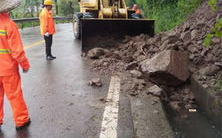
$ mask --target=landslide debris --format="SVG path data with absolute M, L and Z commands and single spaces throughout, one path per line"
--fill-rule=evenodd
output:
M 177 110 L 182 106 L 187 109 L 195 108 L 195 103 L 194 105 L 195 98 L 190 90 L 189 79 L 190 74 L 194 76 L 206 89 L 209 89 L 213 92 L 222 97 L 222 93 L 214 88 L 218 80 L 222 78 L 222 47 L 220 38 L 214 38 L 211 47 L 204 47 L 203 42 L 205 37 L 212 29 L 217 19 L 222 18 L 222 8 L 220 8 L 215 12 L 210 12 L 212 11 L 206 0 L 200 5 L 198 9 L 189 16 L 184 23 L 171 30 L 157 34 L 152 38 L 143 34 L 133 37 L 126 36 L 122 43 L 120 43 L 110 49 L 99 50 L 103 53 L 94 60 L 91 65 L 92 70 L 103 75 L 110 75 L 122 72 L 125 76 L 123 82 L 126 90 L 131 95 L 135 96 L 143 91 L 147 93 L 159 96 L 162 90 L 166 92 L 164 98 L 170 101 L 170 105 Z M 168 62 L 168 65 L 162 65 L 165 66 L 155 72 L 159 73 L 163 75 L 157 75 L 160 80 L 155 79 L 153 80 L 147 69 L 155 66 L 155 62 L 163 63 Z M 184 61 L 165 54 L 160 61 L 154 59 L 159 55 L 158 54 L 170 52 L 175 53 L 180 53 L 175 57 L 183 57 Z M 150 63 L 147 64 L 147 67 L 144 71 L 144 62 L 148 61 L 151 62 L 153 59 L 153 65 Z M 163 80 L 174 84 L 163 83 L 159 83 Z M 219 7 L 222 7 L 222 3 L 220 0 Z

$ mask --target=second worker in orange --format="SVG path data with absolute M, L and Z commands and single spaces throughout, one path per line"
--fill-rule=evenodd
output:
M 53 39 L 53 35 L 55 32 L 55 26 L 53 16 L 52 10 L 52 6 L 54 5 L 52 1 L 50 0 L 45 0 L 44 3 L 44 9 L 41 11 L 39 19 L 40 19 L 40 27 L 41 35 L 43 35 L 45 40 L 46 48 L 46 58 L 47 60 L 51 60 L 56 59 L 56 57 L 52 55 L 52 51 L 51 50 Z

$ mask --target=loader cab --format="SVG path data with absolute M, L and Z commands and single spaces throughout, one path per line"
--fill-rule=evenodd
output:
M 98 0 L 79 0 L 80 7 L 80 11 L 81 13 L 85 13 L 87 9 L 88 10 L 98 10 Z

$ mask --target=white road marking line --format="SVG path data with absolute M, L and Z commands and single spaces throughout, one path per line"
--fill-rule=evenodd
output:
M 105 110 L 103 116 L 102 125 L 100 134 L 100 138 L 117 138 L 117 132 L 118 120 L 119 102 L 120 84 L 120 78 L 116 76 L 112 76 L 114 77 L 111 77 L 110 85 L 108 94 L 107 99 Z

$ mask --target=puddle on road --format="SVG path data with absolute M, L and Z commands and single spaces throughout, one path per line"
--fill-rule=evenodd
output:
M 222 138 L 222 134 L 216 129 L 212 122 L 208 119 L 206 115 L 201 109 L 197 109 L 196 112 L 190 112 L 186 110 L 183 110 L 180 112 L 179 113 L 169 108 L 171 107 L 167 106 L 169 104 L 162 104 L 166 106 L 165 107 L 166 115 L 168 119 L 175 134 L 175 138 Z

